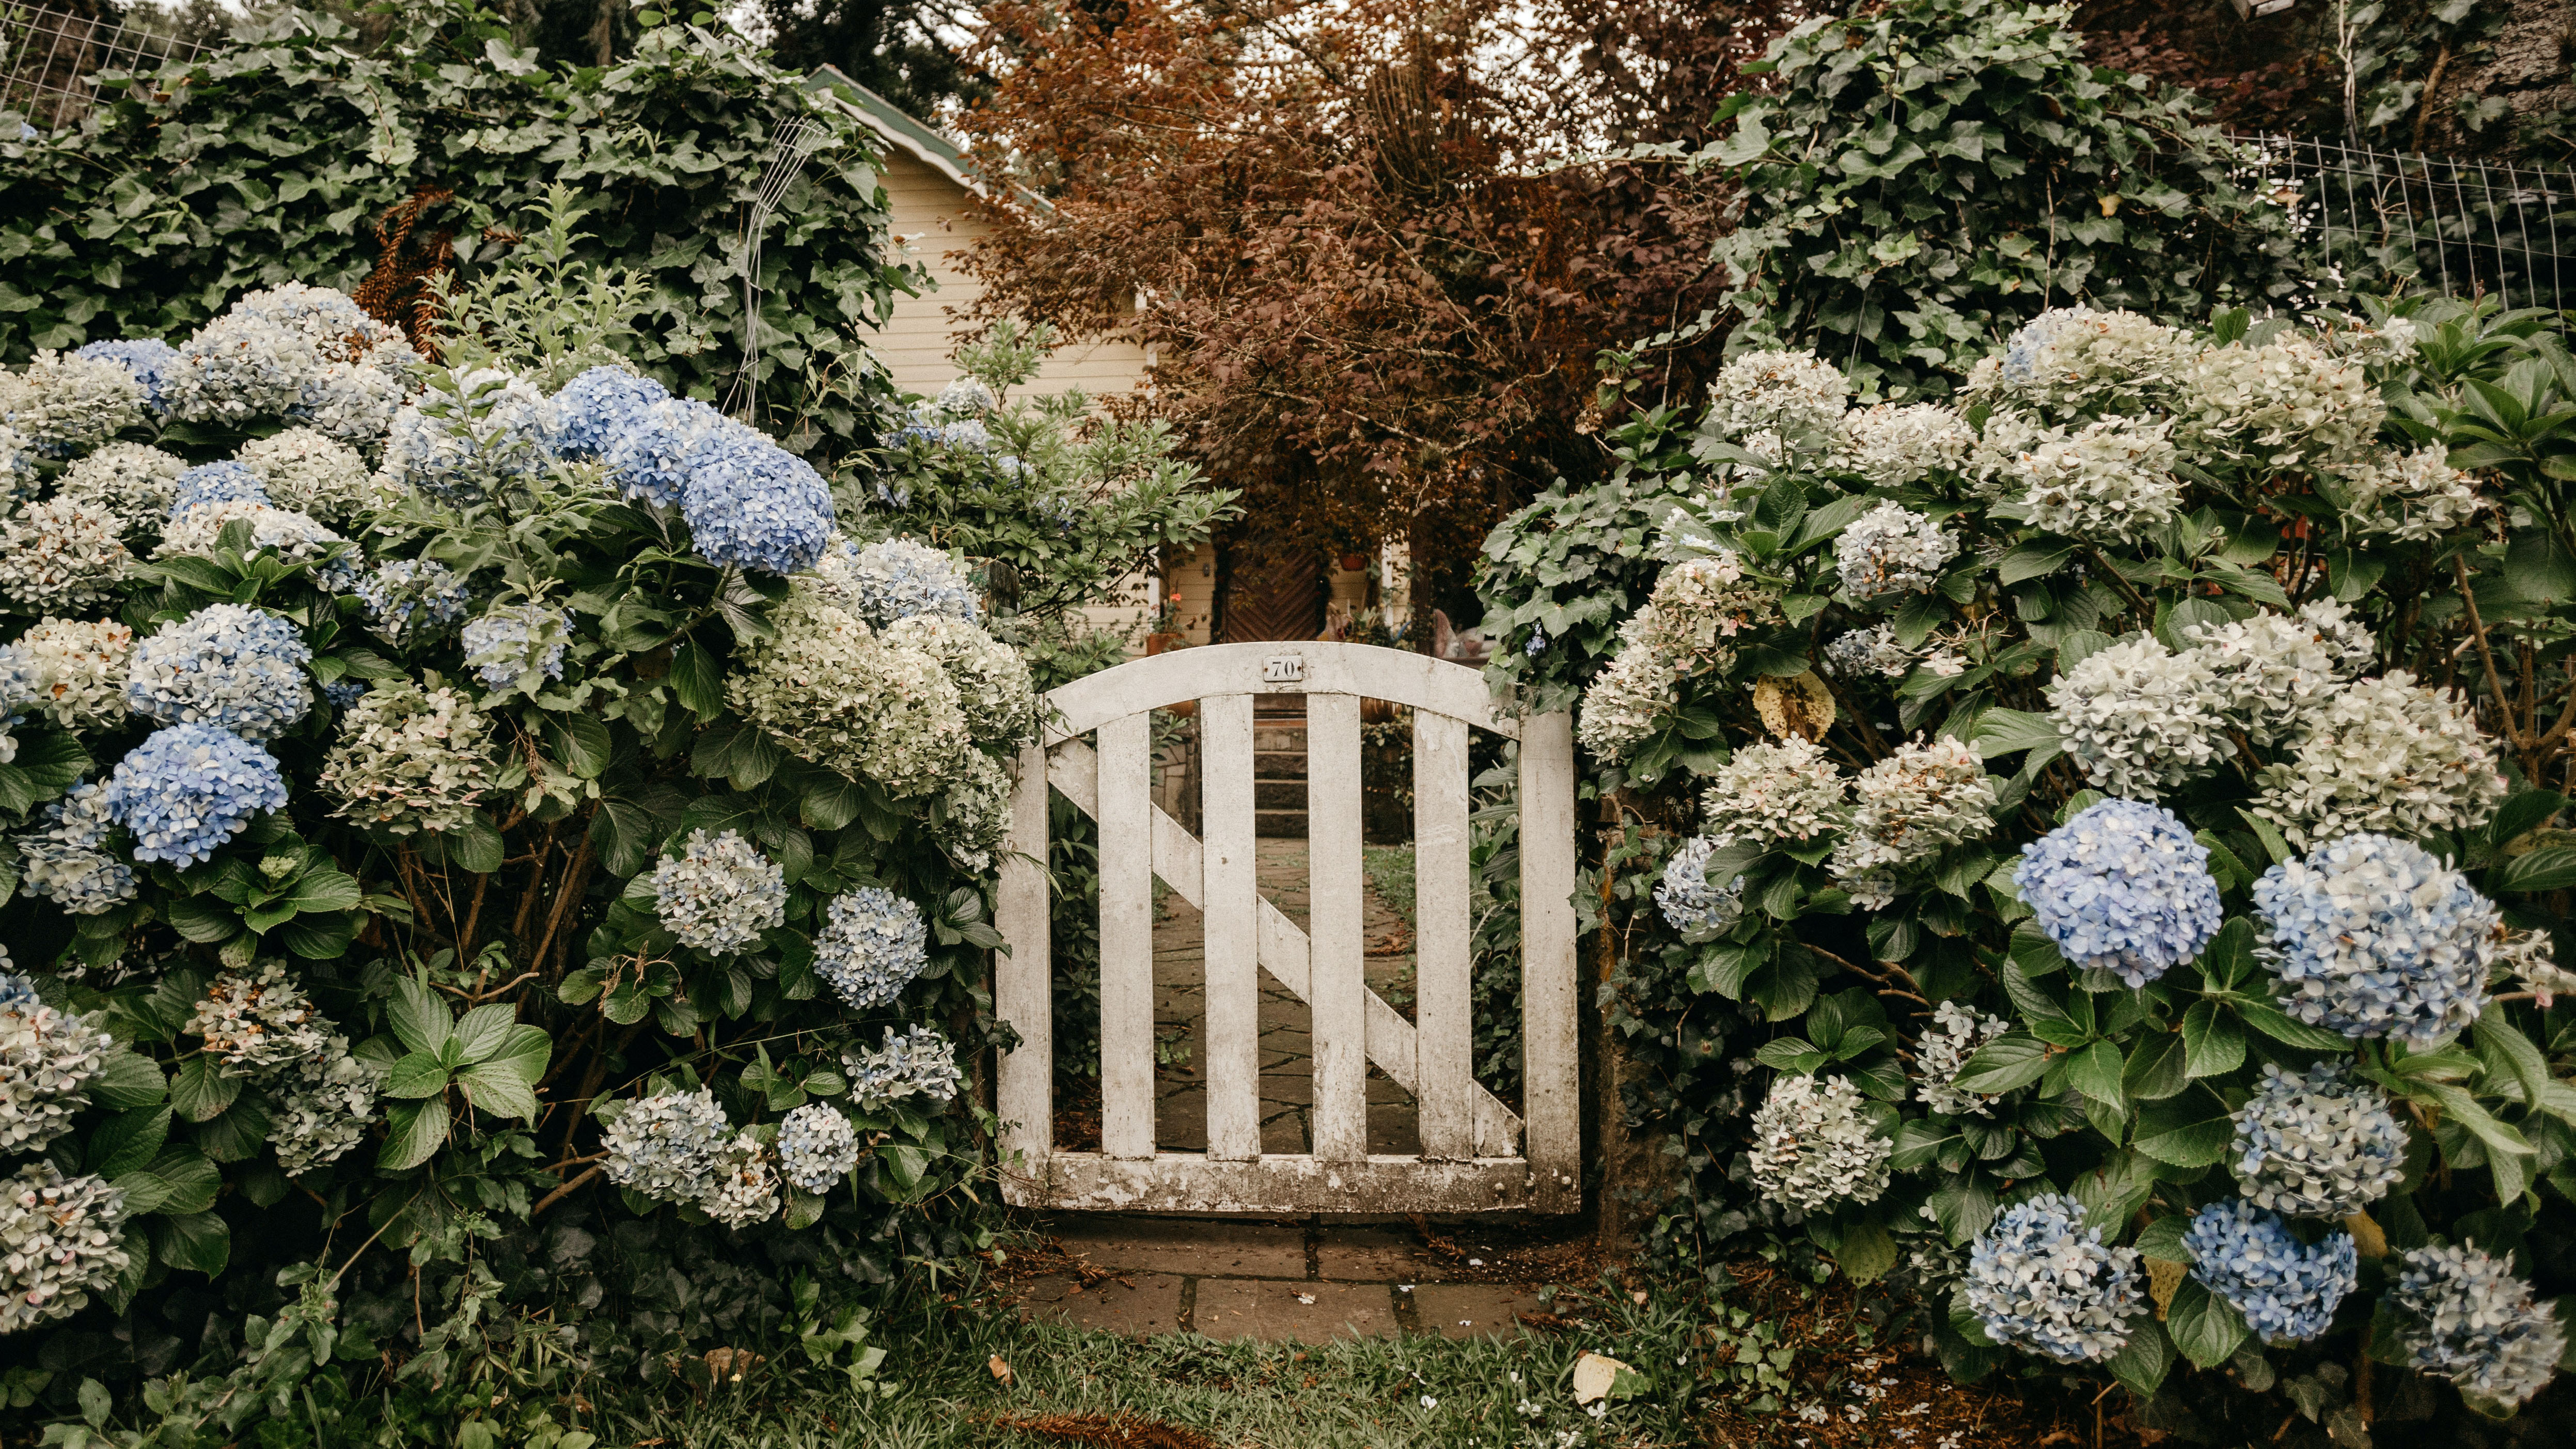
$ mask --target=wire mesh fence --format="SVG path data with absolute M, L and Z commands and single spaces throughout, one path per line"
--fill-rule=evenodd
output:
M 103 72 L 155 72 L 168 62 L 192 60 L 207 47 L 202 42 L 123 20 L 89 18 L 15 0 L 0 0 L 0 108 L 19 112 L 29 124 L 54 128 L 73 124 L 97 102 L 96 77 Z
M 2250 155 L 2247 176 L 2291 210 L 2301 243 L 2311 249 L 2319 293 L 2429 289 L 2464 298 L 2493 297 L 2504 306 L 2564 309 L 2576 284 L 2576 172 L 2505 163 L 2374 151 L 2330 141 L 2282 136 L 2240 136 Z

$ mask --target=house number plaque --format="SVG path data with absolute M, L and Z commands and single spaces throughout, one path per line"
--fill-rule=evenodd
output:
M 1302 656 L 1275 656 L 1264 660 L 1262 679 L 1264 683 L 1276 684 L 1285 683 L 1302 683 L 1305 678 L 1305 666 Z

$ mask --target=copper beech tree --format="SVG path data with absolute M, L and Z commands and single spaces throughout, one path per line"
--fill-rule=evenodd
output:
M 1358 0 L 1231 5 L 1162 0 L 1076 5 L 1007 0 L 984 6 L 973 59 L 991 86 L 959 123 L 992 186 L 984 206 L 994 230 L 969 263 L 986 284 L 982 312 L 1046 318 L 1077 334 L 1125 328 L 1155 351 L 1157 400 L 1204 468 L 1237 487 L 1270 533 L 1343 548 L 1403 536 L 1433 574 L 1462 565 L 1489 527 L 1553 477 L 1597 474 L 1607 461 L 1596 394 L 1604 351 L 1632 354 L 1622 396 L 1646 404 L 1695 396 L 1718 341 L 1700 320 L 1725 287 L 1708 254 L 1728 200 L 1714 173 L 1693 173 L 1677 159 L 1709 139 L 1718 102 L 1794 7 L 1553 0 L 1522 8 Z

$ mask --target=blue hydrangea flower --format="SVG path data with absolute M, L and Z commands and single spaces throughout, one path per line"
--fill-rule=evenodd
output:
M 854 1102 L 865 1111 L 878 1111 L 892 1101 L 921 1094 L 942 1102 L 952 1100 L 963 1081 L 952 1044 L 934 1028 L 916 1025 L 900 1035 L 890 1026 L 885 1029 L 882 1047 L 871 1051 L 843 1051 L 843 1061 Z
M 5 968 L 10 964 L 4 947 L 0 947 L 0 1013 L 27 1014 L 43 1004 L 31 980 L 24 976 L 6 972 Z
M 2099 1362 L 2116 1355 L 2131 1333 L 2128 1320 L 2144 1307 L 2135 1249 L 2103 1245 L 2099 1230 L 2082 1227 L 2086 1209 L 2072 1197 L 2043 1193 L 2007 1208 L 1972 1246 L 1964 1285 L 1967 1304 L 1993 1340 L 2064 1363 Z
M 180 723 L 156 731 L 117 765 L 104 787 L 108 814 L 133 835 L 136 860 L 163 861 L 182 867 L 203 862 L 261 812 L 282 808 L 288 793 L 277 762 L 264 748 L 228 731 L 197 723 Z
M 603 440 L 599 459 L 626 498 L 664 507 L 679 506 L 689 476 L 686 456 L 701 435 L 730 420 L 711 406 L 692 398 L 667 397 L 623 414 L 620 426 Z
M 158 339 L 108 340 L 89 343 L 77 349 L 74 355 L 84 359 L 111 361 L 123 366 L 133 375 L 143 390 L 145 407 L 157 417 L 166 416 L 167 410 L 163 391 L 166 378 L 180 360 L 178 349 Z
M 980 451 L 989 449 L 993 443 L 992 435 L 984 423 L 974 418 L 944 424 L 939 430 L 939 441 L 947 447 Z
M 2486 978 L 2501 928 L 2500 912 L 2459 874 L 2413 843 L 2366 832 L 2331 841 L 2300 859 L 2275 864 L 2253 887 L 2256 908 L 2270 929 L 2264 956 L 2288 987 L 2281 1008 L 2298 1020 L 2355 1038 L 2393 1037 L 2423 1049 L 2465 1028 L 2483 1009 Z
M 322 688 L 326 698 L 334 709 L 345 710 L 354 705 L 367 693 L 371 686 L 369 681 L 358 679 L 344 679 L 324 684 Z
M 2127 985 L 2139 987 L 2197 956 L 2221 926 L 2220 891 L 2207 866 L 2209 853 L 2173 813 L 2149 804 L 2113 798 L 2090 807 L 2025 849 L 2013 878 L 2036 923 L 2074 966 L 2115 970 Z
M 725 419 L 699 432 L 683 456 L 682 509 L 698 553 L 716 563 L 782 575 L 808 569 L 821 558 L 833 531 L 833 505 L 828 487 L 812 466 L 745 424 Z
M 533 672 L 557 681 L 563 677 L 563 663 L 569 640 L 569 619 L 562 610 L 534 603 L 499 605 L 464 626 L 459 641 L 480 682 L 488 689 L 508 689 L 517 686 L 524 675 Z
M 976 592 L 968 575 L 946 552 L 908 538 L 890 538 L 851 553 L 848 544 L 827 553 L 816 567 L 820 582 L 833 601 L 879 628 L 915 616 L 934 615 L 974 622 L 980 612 Z
M 257 741 L 276 737 L 303 717 L 312 703 L 305 673 L 313 654 L 294 625 L 277 614 L 239 604 L 215 604 L 165 626 L 136 647 L 129 668 L 125 699 L 130 709 L 165 724 L 207 724 Z
M 697 1202 L 713 1189 L 732 1130 L 723 1111 L 707 1089 L 689 1093 L 669 1093 L 643 1098 L 623 1107 L 603 1139 L 603 1172 L 611 1183 L 664 1201 Z
M 189 468 L 177 476 L 169 516 L 174 519 L 197 506 L 238 501 L 266 504 L 271 502 L 259 474 L 239 461 L 225 460 Z
M 2520 1405 L 2550 1383 L 2568 1338 L 2546 1302 L 2537 1299 L 2531 1284 L 2515 1277 L 2507 1261 L 2468 1245 L 2419 1247 L 2404 1254 L 2405 1267 L 2387 1297 L 2398 1316 L 2400 1341 L 2412 1366 L 2448 1379 L 2463 1390 L 2511 1407 Z
M 2314 1246 L 2302 1242 L 2290 1232 L 2284 1219 L 2240 1199 L 2208 1204 L 2195 1216 L 2182 1241 L 2193 1257 L 2192 1278 L 2239 1311 L 2266 1344 L 2305 1342 L 2325 1333 L 2342 1299 L 2357 1287 L 2357 1249 L 2352 1234 L 2335 1230 Z
M 554 442 L 557 457 L 582 462 L 606 456 L 618 438 L 643 424 L 644 416 L 657 404 L 670 399 L 670 393 L 659 383 L 610 364 L 588 370 L 567 383 L 554 398 L 557 428 Z
M 1707 879 L 1707 863 L 1717 844 L 1710 836 L 1695 836 L 1678 847 L 1667 863 L 1653 896 L 1666 921 L 1691 941 L 1706 940 L 1732 927 L 1742 915 L 1742 876 L 1716 884 Z
M 1543 628 L 1535 629 L 1524 647 L 1525 656 L 1532 658 L 1538 658 L 1549 648 L 1549 640 Z
M 367 609 L 371 629 L 394 645 L 439 632 L 462 619 L 469 600 L 466 581 L 443 563 L 427 559 L 398 559 L 379 564 L 354 590 Z
M 2266 1062 L 2255 1091 L 2236 1112 L 2231 1169 L 2242 1191 L 2257 1206 L 2298 1216 L 2340 1220 L 2364 1209 L 2400 1179 L 2408 1138 L 2379 1087 L 2353 1078 L 2340 1062 L 2318 1062 L 2298 1077 Z
M 893 1002 L 927 965 L 927 929 L 918 905 L 879 887 L 863 887 L 833 898 L 828 905 L 826 926 L 815 941 L 815 968 L 853 1009 L 877 1010 Z
M 812 1194 L 826 1193 L 856 1168 L 861 1150 L 855 1128 L 838 1109 L 823 1103 L 809 1103 L 790 1111 L 782 1121 L 775 1144 L 781 1177 L 797 1189 Z

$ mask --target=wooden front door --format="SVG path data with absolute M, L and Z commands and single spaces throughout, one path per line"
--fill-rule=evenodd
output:
M 1314 640 L 1323 629 L 1324 587 L 1319 559 L 1309 550 L 1254 538 L 1227 550 L 1223 596 L 1220 601 L 1217 643 Z
M 1009 950 L 997 959 L 996 1008 L 1021 1041 L 999 1059 L 1005 1198 L 1016 1205 L 1069 1209 L 1196 1212 L 1575 1212 L 1581 1205 L 1576 1004 L 1574 764 L 1570 715 L 1498 716 L 1479 671 L 1409 652 L 1351 644 L 1227 643 L 1136 660 L 1051 691 L 1047 739 L 1021 752 L 996 918 Z M 1516 1116 L 1472 1078 L 1468 744 L 1476 727 L 1519 741 L 1524 1069 L 1524 1113 Z M 1102 1151 L 1054 1150 L 1047 827 L 1050 785 L 1100 823 Z M 1360 703 L 1363 696 L 1411 707 L 1414 726 L 1417 976 L 1412 1022 L 1368 989 L 1364 977 Z M 1205 1152 L 1159 1150 L 1154 1089 L 1154 883 L 1157 878 L 1204 915 Z M 1254 704 L 1277 696 L 1301 696 L 1307 712 L 1310 932 L 1263 898 L 1255 871 Z M 1313 1130 L 1308 1153 L 1264 1152 L 1257 1109 L 1257 998 L 1263 971 L 1311 1009 Z M 1151 801 L 1151 712 L 1198 700 L 1204 837 L 1193 837 Z M 1365 1081 L 1372 1066 L 1414 1094 L 1419 1153 L 1370 1154 Z

